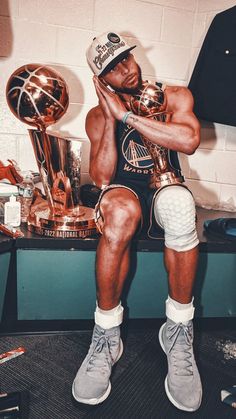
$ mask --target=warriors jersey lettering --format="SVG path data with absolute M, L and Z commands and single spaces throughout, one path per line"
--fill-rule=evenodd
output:
M 145 186 L 149 183 L 150 177 L 154 169 L 153 161 L 146 146 L 145 146 L 139 133 L 133 128 L 128 125 L 124 124 L 120 121 L 118 121 L 117 126 L 116 133 L 118 157 L 117 171 L 116 172 L 115 180 L 120 180 L 124 179 L 130 182 L 139 182 Z M 169 164 L 180 176 L 181 175 L 179 162 L 177 153 L 169 150 L 168 154 Z M 161 88 L 162 84 L 157 83 L 159 88 Z

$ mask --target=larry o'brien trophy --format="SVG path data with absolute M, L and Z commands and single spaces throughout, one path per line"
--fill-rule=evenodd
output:
M 44 208 L 32 210 L 27 222 L 29 230 L 41 235 L 51 237 L 71 238 L 73 237 L 84 238 L 92 235 L 97 231 L 94 218 L 94 209 L 79 205 L 80 170 L 81 163 L 80 154 L 81 141 L 71 140 L 46 132 L 46 128 L 60 119 L 65 113 L 68 107 L 69 101 L 67 85 L 61 76 L 53 69 L 47 66 L 38 64 L 28 64 L 19 68 L 11 75 L 7 84 L 6 93 L 8 105 L 15 116 L 23 122 L 35 127 L 35 129 L 29 129 L 29 132 L 46 198 Z
M 156 121 L 167 122 L 171 116 L 166 109 L 167 106 L 165 93 L 158 86 L 145 81 L 138 93 L 131 97 L 130 102 L 130 107 L 133 113 L 142 116 L 155 119 Z M 143 136 L 141 136 L 143 142 L 149 152 L 154 164 L 154 183 L 157 188 L 173 184 L 179 184 L 185 181 L 179 170 L 173 167 L 171 164 L 169 156 L 169 150 L 166 148 L 153 143 Z

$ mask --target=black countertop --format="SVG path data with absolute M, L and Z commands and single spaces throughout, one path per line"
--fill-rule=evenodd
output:
M 14 242 L 15 241 L 11 238 L 2 234 L 0 234 L 0 253 L 3 253 L 9 251 L 13 248 Z
M 1 234 L 0 237 L 0 253 L 8 251 L 14 247 L 18 249 L 40 249 L 63 250 L 95 250 L 97 246 L 99 237 L 98 235 L 92 238 L 79 239 L 77 238 L 69 238 L 65 239 L 59 238 L 50 238 L 34 234 L 27 230 L 26 225 L 22 225 L 21 229 L 24 234 L 24 237 L 14 240 Z M 232 241 L 205 234 L 203 226 L 204 221 L 209 219 L 224 218 L 236 218 L 236 213 L 211 210 L 201 208 L 197 208 L 197 225 L 198 235 L 200 242 L 200 251 L 223 252 L 232 253 L 236 252 L 236 241 Z M 140 251 L 162 251 L 164 247 L 164 241 L 163 236 L 160 232 L 160 238 L 155 240 L 145 237 L 133 238 L 132 245 L 133 249 Z

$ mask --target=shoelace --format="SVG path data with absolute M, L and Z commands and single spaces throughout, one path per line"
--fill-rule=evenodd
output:
M 100 374 L 106 374 L 110 371 L 113 364 L 113 360 L 111 352 L 111 347 L 112 345 L 110 336 L 102 335 L 97 337 L 94 336 L 94 341 L 95 339 L 96 343 L 94 346 L 93 351 L 91 354 L 88 365 L 88 371 L 93 372 L 99 371 Z
M 168 337 L 169 341 L 171 341 L 171 345 L 168 351 L 170 354 L 172 351 L 172 355 L 174 359 L 175 371 L 175 375 L 188 376 L 193 374 L 192 369 L 192 364 L 191 360 L 192 356 L 192 330 L 191 325 L 185 325 L 180 323 L 168 326 L 167 330 L 171 333 Z M 184 344 L 177 341 L 181 333 L 184 338 Z

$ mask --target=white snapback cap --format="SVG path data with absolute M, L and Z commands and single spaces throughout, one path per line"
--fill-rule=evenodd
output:
M 120 36 L 119 34 L 111 32 L 106 32 L 95 38 L 86 53 L 87 61 L 94 74 L 98 76 L 102 75 L 107 72 L 111 70 L 117 63 L 121 61 L 124 56 L 131 50 L 137 46 L 129 46 L 125 39 Z

